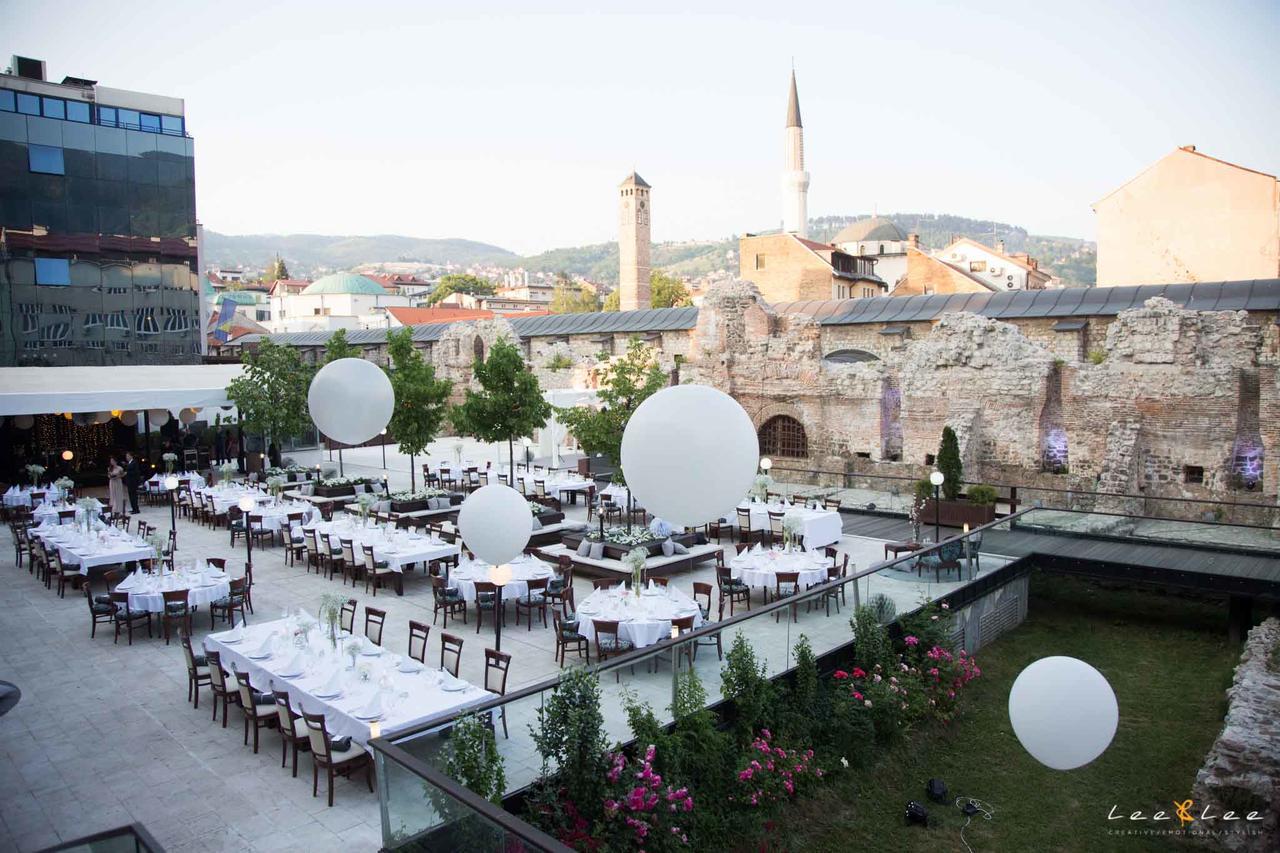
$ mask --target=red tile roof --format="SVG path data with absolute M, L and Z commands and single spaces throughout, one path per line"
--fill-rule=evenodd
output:
M 385 309 L 403 325 L 415 325 L 472 320 L 490 319 L 496 316 L 509 317 L 529 317 L 552 313 L 548 311 L 496 312 L 485 309 L 470 309 L 447 306 L 438 306 L 427 308 L 405 307 L 389 307 Z

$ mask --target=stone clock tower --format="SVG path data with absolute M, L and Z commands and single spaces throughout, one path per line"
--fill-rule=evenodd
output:
M 651 186 L 634 171 L 620 184 L 619 233 L 619 307 L 621 311 L 651 308 L 650 287 L 650 194 Z

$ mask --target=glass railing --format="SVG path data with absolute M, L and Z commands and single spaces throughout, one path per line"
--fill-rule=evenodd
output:
M 957 590 L 1008 565 L 1016 557 L 996 552 L 990 532 L 1009 528 L 1007 519 L 888 561 L 874 559 L 861 571 L 850 568 L 848 576 L 814 585 L 787 598 L 763 600 L 761 590 L 752 589 L 749 611 L 740 602 L 696 630 L 591 667 L 599 678 L 601 710 L 607 739 L 618 744 L 631 739 L 627 709 L 633 703 L 647 703 L 661 723 L 671 723 L 677 672 L 695 670 L 711 702 L 720 701 L 723 657 L 739 635 L 748 641 L 768 677 L 778 677 L 795 666 L 797 645 L 803 636 L 818 657 L 847 645 L 853 637 L 849 620 L 854 608 L 864 604 L 875 607 L 883 623 Z M 443 769 L 443 751 L 454 716 L 442 716 L 412 731 L 396 734 L 372 744 L 388 768 L 380 773 L 385 846 L 393 848 L 450 838 L 456 824 L 475 822 L 464 806 L 458 811 L 436 784 L 448 778 Z M 555 677 L 498 697 L 474 709 L 491 720 L 504 765 L 508 796 L 528 787 L 540 778 L 544 768 L 533 738 L 541 710 L 559 681 Z
M 1131 544 L 1165 545 L 1213 550 L 1280 556 L 1280 527 L 1160 518 L 1092 511 L 1035 508 L 1019 514 L 1015 527 L 1022 532 L 1106 541 L 1115 540 Z
M 44 853 L 119 853 L 162 853 L 163 849 L 141 824 L 131 824 L 70 841 L 46 849 Z

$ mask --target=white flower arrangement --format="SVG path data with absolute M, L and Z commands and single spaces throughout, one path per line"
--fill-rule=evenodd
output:
M 239 472 L 238 464 L 234 462 L 229 462 L 221 464 L 218 469 L 221 478 L 227 480 L 233 479 Z
M 280 494 L 287 481 L 283 476 L 275 475 L 267 478 L 266 483 L 271 494 L 276 495 Z
M 797 540 L 803 535 L 804 527 L 804 520 L 797 513 L 791 512 L 784 516 L 782 523 L 784 543 L 788 545 Z
M 755 478 L 752 490 L 754 495 L 762 501 L 766 499 L 768 491 L 774 484 L 773 478 L 767 474 L 758 474 Z
M 70 492 L 75 486 L 74 482 L 71 478 L 63 476 L 54 481 L 53 485 L 64 492 Z
M 410 502 L 426 500 L 434 498 L 445 497 L 449 495 L 448 491 L 441 489 L 428 487 L 414 491 L 403 490 L 390 494 L 390 499 L 399 502 Z
M 312 470 L 303 466 L 295 465 L 290 465 L 286 467 L 273 467 L 269 468 L 264 472 L 269 476 L 282 476 L 290 474 L 295 474 L 306 473 Z
M 530 510 L 533 515 L 539 515 L 551 511 L 550 507 L 533 501 L 527 501 Z
M 368 515 L 374 508 L 378 502 L 378 497 L 365 491 L 357 496 L 356 501 L 361 518 L 367 520 Z
M 637 545 L 654 540 L 653 535 L 644 527 L 629 533 L 625 528 L 617 527 L 606 529 L 602 538 L 597 534 L 592 534 L 589 538 L 595 541 L 602 541 L 617 545 Z
M 76 507 L 83 511 L 91 517 L 93 512 L 99 510 L 100 506 L 99 502 L 94 498 L 88 497 L 79 499 L 76 503 Z
M 369 478 L 361 477 L 348 478 L 346 477 L 336 477 L 319 480 L 319 485 L 326 487 L 334 487 L 352 485 L 360 485 L 372 482 Z
M 165 464 L 166 471 L 170 473 L 174 472 L 178 458 L 177 454 L 172 452 L 166 452 L 161 455 L 162 460 Z
M 621 560 L 631 571 L 633 589 L 639 590 L 643 582 L 643 575 L 646 563 L 649 555 L 647 549 L 637 547 L 629 551 Z
M 39 480 L 44 474 L 46 470 L 44 466 L 32 463 L 25 466 L 25 470 L 31 480 L 33 486 L 38 485 Z

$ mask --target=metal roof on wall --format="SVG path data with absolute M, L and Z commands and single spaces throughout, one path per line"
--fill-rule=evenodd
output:
M 1223 310 L 1280 311 L 1280 278 L 1247 281 L 1111 287 L 1072 288 L 992 293 L 973 293 L 778 303 L 772 307 L 778 313 L 808 314 L 824 325 L 929 322 L 945 314 L 965 311 L 997 319 L 1109 316 L 1140 306 L 1151 297 L 1164 297 L 1185 308 L 1198 311 Z M 696 306 L 616 312 L 555 314 L 509 319 L 521 338 L 590 334 L 637 333 L 689 330 L 696 325 L 698 313 Z M 325 346 L 331 331 L 269 335 L 274 342 L 294 346 Z M 348 330 L 347 342 L 360 346 L 386 343 L 386 329 Z M 412 326 L 414 342 L 437 341 L 451 323 L 437 323 Z M 248 334 L 232 343 L 255 343 L 264 336 Z

